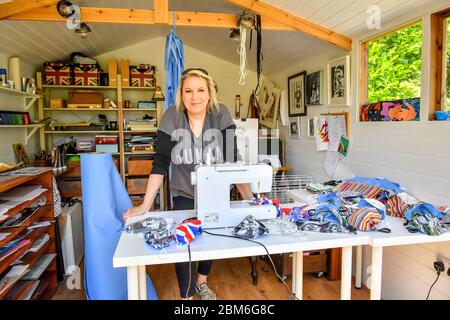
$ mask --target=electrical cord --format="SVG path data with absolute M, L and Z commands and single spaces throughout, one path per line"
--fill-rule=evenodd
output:
M 191 257 L 190 242 L 188 245 L 189 262 L 189 270 L 188 287 L 185 296 L 188 300 L 189 296 L 189 293 L 191 285 L 191 279 L 192 275 L 191 268 L 191 264 L 192 262 Z
M 438 280 L 440 276 L 440 272 L 439 271 L 436 279 L 431 286 L 428 292 L 426 299 L 427 301 L 429 298 L 429 296 L 433 287 Z
M 204 232 L 210 235 L 217 236 L 239 239 L 244 240 L 255 243 L 260 245 L 264 248 L 271 263 L 275 273 L 278 278 L 286 287 L 288 289 L 289 295 L 292 299 L 292 297 L 297 300 L 299 300 L 292 291 L 290 287 L 278 273 L 276 269 L 275 265 L 270 255 L 268 250 L 265 245 L 257 241 L 245 238 L 243 238 L 235 236 L 219 234 L 209 232 L 204 230 L 203 232 Z

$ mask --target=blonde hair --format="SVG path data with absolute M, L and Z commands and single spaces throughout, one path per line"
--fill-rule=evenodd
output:
M 176 110 L 183 113 L 186 108 L 182 100 L 182 93 L 184 81 L 190 77 L 196 77 L 204 79 L 206 81 L 210 97 L 207 107 L 207 112 L 216 111 L 218 107 L 217 91 L 215 87 L 215 83 L 213 79 L 209 75 L 204 72 L 197 69 L 191 69 L 184 73 L 183 72 L 180 82 L 180 84 L 177 90 L 176 99 Z

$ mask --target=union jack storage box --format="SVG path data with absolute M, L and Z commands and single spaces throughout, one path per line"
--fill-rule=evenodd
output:
M 47 85 L 72 85 L 72 74 L 70 64 L 66 63 L 45 62 L 44 65 L 44 83 Z
M 155 83 L 154 76 L 155 78 L 155 67 L 149 64 L 139 64 L 141 65 L 134 66 L 130 66 L 130 85 L 133 87 L 154 87 Z
M 78 63 L 73 65 L 74 85 L 91 86 L 98 86 L 99 84 L 99 69 L 97 65 L 95 64 L 80 64 Z

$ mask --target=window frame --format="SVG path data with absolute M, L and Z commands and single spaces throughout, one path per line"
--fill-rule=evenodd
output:
M 435 111 L 444 110 L 445 105 L 446 77 L 445 79 L 446 55 L 445 44 L 447 29 L 447 24 L 445 24 L 445 20 L 450 17 L 450 7 L 446 9 L 435 13 L 431 15 L 430 28 L 431 26 L 430 35 L 430 77 L 429 100 L 429 111 L 428 120 L 435 120 Z
M 422 67 L 423 65 L 423 43 L 424 26 L 423 19 L 419 18 L 409 22 L 402 25 L 388 30 L 384 32 L 371 37 L 360 42 L 360 70 L 359 93 L 359 113 L 364 104 L 368 103 L 367 99 L 368 93 L 368 43 L 384 37 L 390 34 L 394 33 L 398 31 L 412 26 L 419 23 L 422 25 Z M 421 82 L 421 88 L 422 86 L 422 80 Z

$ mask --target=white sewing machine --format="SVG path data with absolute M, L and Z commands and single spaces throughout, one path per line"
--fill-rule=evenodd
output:
M 201 165 L 197 166 L 195 172 L 191 172 L 191 183 L 196 186 L 195 191 L 195 208 L 197 213 L 198 219 L 202 221 L 202 228 L 208 228 L 231 227 L 238 225 L 247 215 L 251 214 L 257 219 L 269 219 L 276 218 L 277 213 L 275 206 L 271 205 L 264 206 L 254 205 L 248 201 L 230 201 L 230 186 L 233 184 L 241 184 L 250 183 L 252 191 L 258 194 L 262 192 L 270 192 L 272 187 L 272 167 L 266 164 L 223 164 L 221 165 Z

